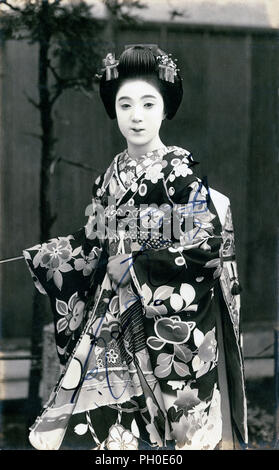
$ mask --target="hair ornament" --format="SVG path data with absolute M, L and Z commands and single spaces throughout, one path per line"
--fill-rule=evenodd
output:
M 173 61 L 171 57 L 173 54 L 167 54 L 163 51 L 155 44 L 130 44 L 125 46 L 125 50 L 129 48 L 134 46 L 145 47 L 149 48 L 153 53 L 155 55 L 159 70 L 159 78 L 164 81 L 174 83 L 176 74 L 179 70 L 176 63 L 177 59 Z M 118 68 L 119 61 L 115 59 L 115 54 L 110 52 L 106 56 L 103 60 L 104 67 L 103 71 L 106 70 L 106 81 L 117 79 L 119 75 Z M 159 55 L 156 55 L 155 50 L 159 51 Z
M 117 67 L 119 63 L 119 61 L 115 59 L 115 54 L 113 53 L 108 53 L 103 61 L 103 64 L 105 68 L 104 70 L 106 71 L 106 81 L 114 79 L 117 79 L 119 74 Z
M 174 78 L 179 70 L 177 67 L 176 63 L 171 59 L 171 54 L 161 54 L 163 55 L 158 55 L 156 58 L 158 63 L 159 69 L 159 78 L 165 81 L 169 82 L 174 83 Z

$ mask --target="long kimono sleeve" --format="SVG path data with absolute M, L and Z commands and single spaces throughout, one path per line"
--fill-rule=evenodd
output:
M 222 268 L 220 253 L 222 237 L 222 227 L 214 207 L 210 202 L 209 190 L 204 183 L 190 171 L 186 176 L 180 175 L 176 178 L 172 177 L 165 181 L 165 186 L 173 204 L 173 221 L 179 221 L 180 226 L 179 235 L 175 240 L 172 236 L 172 244 L 158 249 L 150 249 L 144 250 L 140 253 L 133 253 L 134 262 L 131 270 L 134 282 L 140 292 L 147 317 L 151 317 L 189 310 L 196 311 L 201 301 L 207 296 L 218 281 Z
M 42 243 L 23 250 L 23 254 L 35 286 L 39 292 L 49 297 L 54 321 L 57 350 L 60 362 L 64 365 L 73 349 L 86 321 L 86 310 L 84 306 L 88 298 L 92 281 L 102 250 L 102 240 L 97 232 L 96 227 L 100 226 L 96 220 L 98 216 L 98 200 L 96 193 L 98 186 L 95 181 L 92 192 L 92 204 L 88 205 L 85 214 L 89 216 L 86 225 L 69 235 L 52 238 Z

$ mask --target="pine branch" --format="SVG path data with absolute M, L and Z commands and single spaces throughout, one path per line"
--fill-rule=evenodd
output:
M 0 0 L 0 5 L 2 4 L 7 6 L 13 10 L 18 12 L 22 13 L 22 10 L 19 8 L 14 6 L 7 1 L 5 0 Z
M 40 107 L 39 103 L 35 102 L 35 100 L 28 95 L 24 90 L 23 93 L 24 95 L 27 99 L 35 108 L 40 109 Z
M 63 80 L 57 72 L 55 68 L 51 63 L 52 62 L 48 61 L 48 67 L 52 73 L 57 82 L 62 82 Z

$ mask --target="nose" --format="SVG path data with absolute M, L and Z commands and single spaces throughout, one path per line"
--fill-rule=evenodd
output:
M 136 106 L 132 109 L 131 118 L 133 122 L 141 122 L 142 120 L 142 115 L 140 107 Z

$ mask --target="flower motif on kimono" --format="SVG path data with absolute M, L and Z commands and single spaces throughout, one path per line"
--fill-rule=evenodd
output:
M 115 349 L 110 349 L 110 350 L 106 352 L 106 357 L 109 363 L 111 363 L 115 364 L 118 357 L 118 354 L 113 350 Z
M 33 260 L 34 269 L 40 266 L 47 269 L 47 281 L 53 278 L 54 284 L 61 290 L 63 282 L 63 278 L 61 272 L 64 273 L 73 270 L 73 267 L 67 262 L 71 260 L 73 255 L 73 251 L 70 243 L 70 239 L 74 237 L 71 235 L 67 237 L 60 237 L 52 239 L 47 242 L 42 244 Z
M 187 150 L 186 150 L 182 148 L 178 147 L 174 150 L 173 154 L 174 152 L 174 155 L 179 156 L 183 156 L 187 155 L 188 157 L 189 153 Z
M 177 393 L 177 398 L 175 402 L 174 400 L 174 403 L 177 407 L 179 410 L 183 410 L 184 415 L 187 416 L 189 411 L 193 409 L 196 405 L 200 404 L 201 400 L 198 397 L 198 389 L 192 389 L 189 385 L 185 385 L 187 386 L 181 391 L 179 390 Z
M 59 319 L 56 326 L 58 333 L 60 333 L 65 330 L 65 334 L 69 336 L 79 327 L 83 319 L 84 311 L 83 307 L 84 303 L 78 296 L 76 291 L 71 297 L 67 303 L 62 300 L 56 299 L 56 309 L 59 315 L 60 315 L 64 318 Z
M 162 170 L 167 164 L 167 162 L 163 160 L 164 161 L 157 161 L 148 167 L 145 174 L 145 179 L 150 181 L 154 184 L 155 184 L 159 181 L 158 180 L 163 178 L 164 176 L 164 172 L 163 174 Z
M 121 424 L 116 424 L 111 427 L 109 431 L 109 435 L 106 442 L 106 446 L 108 450 L 138 450 L 138 441 L 130 431 L 126 430 Z
M 72 255 L 72 248 L 68 237 L 60 237 L 49 240 L 47 243 L 42 244 L 41 248 L 35 256 L 33 262 L 35 268 L 39 265 L 42 267 L 48 268 L 52 270 L 57 269 L 71 259 Z
M 86 255 L 85 257 L 83 250 L 80 251 L 80 257 L 74 261 L 74 266 L 76 271 L 82 271 L 83 276 L 88 276 L 93 272 L 91 271 L 95 268 L 98 261 L 98 256 L 100 251 L 101 250 L 96 247 L 94 247 L 87 257 Z
M 187 163 L 185 162 L 187 161 L 181 161 L 181 159 L 179 158 L 175 158 L 171 160 L 171 164 L 174 168 L 172 171 L 172 173 L 169 178 L 170 178 L 170 181 L 174 181 L 174 176 L 175 174 L 175 177 L 179 177 L 180 176 L 185 177 L 189 174 L 193 174 L 193 171 L 189 168 Z
M 173 438 L 177 441 L 176 446 L 178 449 L 205 450 L 214 449 L 222 437 L 222 422 L 220 410 L 220 393 L 215 384 L 213 392 L 212 398 L 206 401 L 200 401 L 197 395 L 197 390 L 193 390 L 188 386 L 185 387 L 186 395 L 182 393 L 174 403 L 178 410 L 176 413 L 179 418 L 172 423 L 173 433 Z M 174 415 L 176 410 L 172 410 Z M 188 406 L 189 402 L 192 406 Z M 184 414 L 181 415 L 181 410 Z

